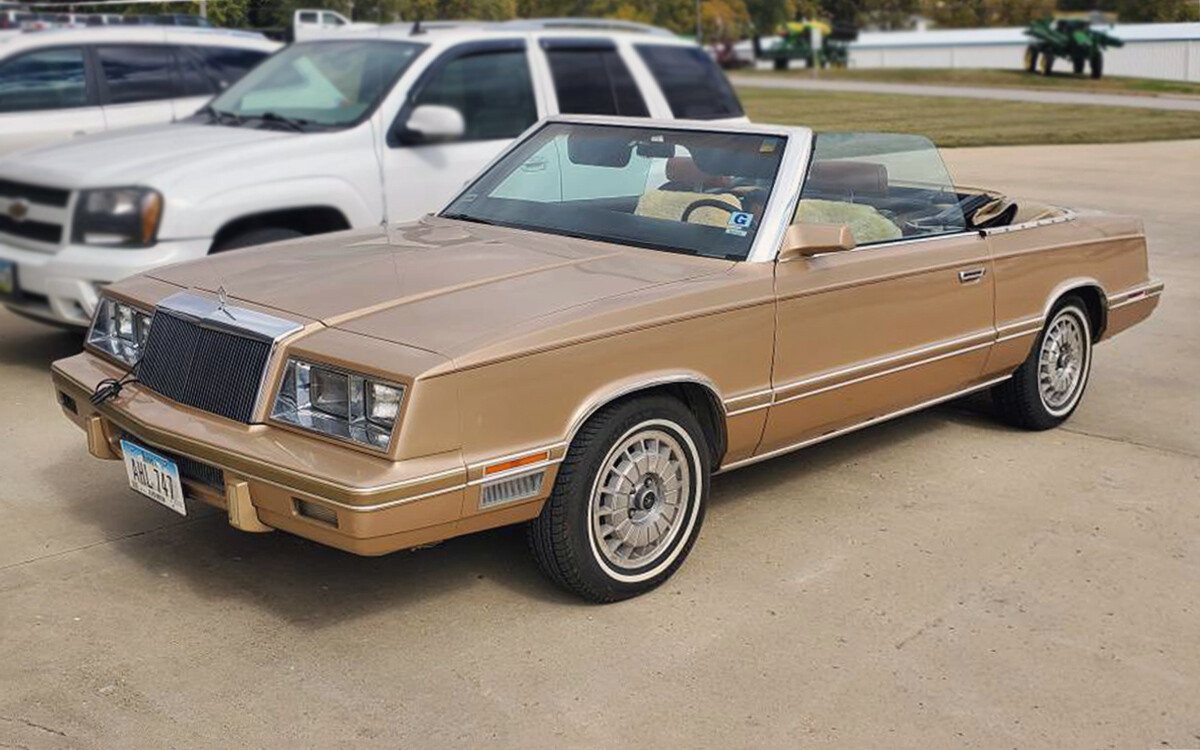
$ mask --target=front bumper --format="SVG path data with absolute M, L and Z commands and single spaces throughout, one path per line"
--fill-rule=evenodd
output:
M 211 242 L 208 238 L 160 243 L 146 249 L 115 249 L 68 245 L 55 252 L 41 252 L 0 241 L 0 259 L 14 262 L 17 267 L 18 296 L 11 298 L 0 298 L 0 302 L 15 312 L 44 322 L 75 327 L 85 327 L 89 324 L 98 300 L 98 287 L 164 265 L 204 257 L 207 253 Z
M 121 375 L 119 368 L 87 352 L 54 364 L 53 378 L 60 406 L 67 417 L 87 433 L 90 453 L 104 459 L 121 459 L 120 439 L 131 439 L 153 449 L 194 461 L 221 472 L 217 482 L 184 478 L 185 495 L 229 511 L 231 525 L 249 531 L 282 530 L 357 554 L 375 555 L 433 543 L 454 536 L 526 520 L 538 514 L 540 502 L 526 502 L 484 513 L 478 513 L 479 487 L 468 481 L 468 472 L 458 451 L 395 462 L 264 425 L 244 425 L 217 418 L 168 401 L 135 385 L 128 386 L 116 400 L 95 408 L 88 399 L 99 380 Z M 312 505 L 324 510 L 313 515 Z

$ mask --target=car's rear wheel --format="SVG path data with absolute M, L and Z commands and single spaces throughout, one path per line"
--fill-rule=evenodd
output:
M 1092 357 L 1092 332 L 1086 306 L 1077 296 L 1066 297 L 1056 306 L 1036 345 L 1025 362 L 1018 368 L 1011 378 L 993 389 L 994 400 L 1002 416 L 1014 425 L 1033 430 L 1050 429 L 1064 422 L 1073 412 L 1081 399 L 1089 379 Z
M 685 560 L 702 524 L 710 477 L 708 444 L 696 417 L 677 399 L 653 395 L 620 403 L 598 413 L 578 432 L 561 467 L 552 493 L 541 513 L 529 526 L 529 544 L 542 570 L 561 587 L 593 602 L 613 602 L 643 593 L 666 581 Z

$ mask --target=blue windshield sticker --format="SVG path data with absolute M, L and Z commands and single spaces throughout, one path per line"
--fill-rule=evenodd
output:
M 744 237 L 754 221 L 754 214 L 745 212 L 732 212 L 726 228 L 726 233 Z

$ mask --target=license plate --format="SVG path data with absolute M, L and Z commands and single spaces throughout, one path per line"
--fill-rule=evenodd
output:
M 171 460 L 126 440 L 121 441 L 125 465 L 130 486 L 134 490 L 182 515 L 186 515 L 186 510 L 178 466 Z
M 16 291 L 16 267 L 15 263 L 5 260 L 0 260 L 0 294 L 7 295 L 15 295 Z

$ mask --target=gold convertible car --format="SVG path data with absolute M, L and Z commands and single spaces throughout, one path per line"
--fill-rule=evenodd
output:
M 55 363 L 53 378 L 64 413 L 84 430 L 93 456 L 124 461 L 131 487 L 182 514 L 197 500 L 225 509 L 232 526 L 250 532 L 282 530 L 355 553 L 375 555 L 526 521 L 533 555 L 554 582 L 592 601 L 615 601 L 653 588 L 678 569 L 701 530 L 710 477 L 980 389 L 991 389 L 1000 414 L 1023 429 L 1050 429 L 1072 415 L 1087 385 L 1094 346 L 1149 316 L 1163 287 L 1149 276 L 1144 228 L 1137 218 L 1066 209 L 953 186 L 937 150 L 924 138 L 903 135 L 830 133 L 770 126 L 559 118 L 532 127 L 440 212 L 412 224 L 303 239 L 156 270 L 107 287 L 81 354 Z

